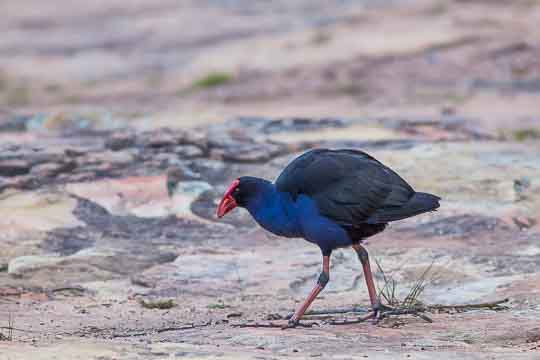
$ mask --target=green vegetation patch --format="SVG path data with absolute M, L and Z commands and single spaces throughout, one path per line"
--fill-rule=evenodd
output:
M 224 309 L 230 307 L 230 306 L 225 304 L 221 302 L 217 302 L 219 303 L 214 303 L 207 305 L 207 308 L 210 309 Z
M 140 303 L 144 308 L 149 309 L 158 309 L 162 310 L 166 309 L 170 309 L 176 306 L 176 303 L 171 299 L 164 300 L 162 299 L 160 300 L 140 300 Z
M 540 129 L 536 129 L 528 128 L 526 129 L 521 129 L 514 131 L 513 135 L 515 140 L 519 141 L 523 141 L 531 139 L 540 139 Z
M 217 87 L 228 83 L 233 80 L 233 75 L 228 73 L 222 72 L 215 72 L 207 75 L 195 81 L 193 85 L 197 88 L 208 88 Z

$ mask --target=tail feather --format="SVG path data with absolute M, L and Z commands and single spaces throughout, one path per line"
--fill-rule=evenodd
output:
M 366 222 L 370 224 L 383 223 L 400 220 L 423 213 L 436 210 L 440 206 L 439 201 L 442 198 L 428 193 L 416 192 L 407 203 L 398 207 L 387 207 L 379 209 L 368 218 Z

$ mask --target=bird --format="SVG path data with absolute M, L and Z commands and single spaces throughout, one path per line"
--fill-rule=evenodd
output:
M 367 250 L 362 243 L 365 239 L 383 231 L 389 223 L 439 209 L 441 197 L 435 195 L 416 191 L 394 171 L 367 153 L 357 149 L 327 149 L 319 148 L 307 151 L 289 163 L 274 182 L 257 177 L 243 176 L 234 180 L 224 194 L 217 208 L 217 217 L 221 218 L 237 207 L 245 208 L 260 226 L 275 235 L 291 238 L 303 238 L 319 247 L 322 255 L 322 270 L 311 292 L 290 318 L 284 328 L 296 327 L 307 309 L 330 280 L 330 258 L 332 251 L 339 248 L 352 247 L 362 266 L 371 306 L 370 316 L 377 317 L 382 306 L 376 292 Z

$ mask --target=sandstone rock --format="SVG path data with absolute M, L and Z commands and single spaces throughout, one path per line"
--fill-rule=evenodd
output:
M 28 161 L 24 160 L 2 160 L 0 163 L 0 176 L 12 177 L 16 176 L 28 174 L 31 168 L 31 164 Z
M 87 171 L 80 173 L 67 175 L 64 177 L 70 181 L 68 182 L 77 182 L 86 181 L 92 179 L 94 179 L 97 175 L 93 172 Z
M 73 160 L 68 162 L 60 163 L 46 163 L 34 166 L 32 169 L 31 174 L 37 176 L 41 178 L 45 177 L 54 177 L 60 174 L 73 171 L 76 167 L 76 164 Z
M 242 162 L 251 163 L 264 162 L 268 161 L 272 158 L 277 156 L 283 152 L 283 147 L 275 144 L 267 144 L 235 144 L 224 149 L 223 158 L 226 161 Z
M 32 192 L 27 191 L 23 192 L 14 192 L 0 199 L 0 225 L 9 228 L 13 231 L 17 230 L 21 231 L 28 230 L 48 231 L 58 227 L 74 227 L 84 225 L 73 215 L 72 211 L 76 205 L 76 200 L 64 193 L 54 193 L 43 191 L 38 191 Z
M 190 159 L 198 157 L 201 157 L 204 153 L 202 149 L 197 146 L 193 145 L 179 145 L 181 146 L 176 146 L 173 150 L 175 154 L 176 154 L 181 158 Z
M 181 162 L 179 158 L 176 154 L 172 153 L 160 153 L 153 156 L 151 161 L 154 166 L 161 168 L 166 168 L 172 166 L 177 165 Z
M 393 140 L 403 138 L 403 135 L 393 129 L 385 127 L 367 124 L 352 124 L 349 126 L 343 126 L 327 128 L 312 130 L 308 127 L 306 131 L 285 132 L 271 132 L 269 136 L 270 140 L 282 143 L 291 144 L 297 144 L 301 142 L 316 142 L 338 140 L 376 141 L 387 140 Z
M 192 171 L 186 166 L 179 165 L 181 166 L 176 166 L 172 167 L 167 170 L 166 179 L 166 183 L 167 189 L 169 196 L 172 196 L 175 191 L 177 184 L 182 181 L 189 180 L 199 179 L 201 174 L 197 174 Z
M 192 203 L 203 193 L 212 189 L 212 186 L 206 182 L 202 181 L 180 181 L 176 186 L 173 192 L 172 191 L 173 213 L 177 216 L 183 218 L 196 218 L 191 209 Z
M 114 134 L 106 140 L 105 145 L 108 148 L 114 151 L 118 151 L 133 146 L 135 143 L 135 136 L 131 134 L 119 133 Z
M 184 145 L 192 145 L 196 146 L 202 150 L 203 152 L 207 151 L 209 146 L 208 141 L 208 137 L 204 131 L 191 129 L 190 130 L 186 130 L 180 143 Z
M 184 137 L 183 133 L 175 132 L 169 129 L 160 129 L 160 130 L 144 134 L 139 137 L 143 145 L 152 148 L 159 148 L 177 145 L 177 144 L 181 143 Z
M 21 256 L 14 259 L 9 262 L 8 267 L 8 274 L 15 276 L 21 276 L 27 273 L 38 270 L 44 267 L 55 265 L 61 262 L 62 258 L 58 256 L 52 255 L 30 255 L 26 256 Z
M 91 161 L 108 163 L 115 164 L 128 164 L 133 162 L 134 156 L 132 152 L 126 150 L 126 151 L 105 152 L 91 157 Z
M 342 128 L 347 126 L 351 122 L 341 119 L 337 119 L 327 118 L 323 119 L 301 118 L 288 118 L 286 119 L 266 119 L 266 123 L 261 130 L 267 133 L 292 132 L 296 131 L 301 132 L 333 128 Z
M 28 116 L 23 115 L 21 116 L 16 116 L 9 119 L 0 123 L 0 132 L 21 132 L 26 130 L 26 124 L 30 117 Z
M 108 179 L 87 183 L 67 184 L 67 191 L 82 198 L 88 199 L 98 204 L 104 208 L 110 213 L 116 215 L 121 215 L 136 214 L 144 217 L 165 216 L 171 212 L 167 209 L 171 201 L 167 198 L 166 180 L 165 176 L 145 176 L 141 177 L 131 177 L 119 179 Z

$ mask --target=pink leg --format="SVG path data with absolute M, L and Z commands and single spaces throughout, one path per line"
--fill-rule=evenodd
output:
M 322 290 L 323 290 L 329 280 L 329 275 L 330 265 L 329 267 L 330 257 L 328 256 L 323 256 L 323 270 L 319 277 L 317 283 L 307 298 L 302 304 L 295 312 L 289 321 L 285 328 L 294 327 L 299 321 L 311 304 Z
M 375 288 L 373 277 L 370 266 L 369 258 L 367 250 L 363 246 L 359 244 L 355 244 L 351 247 L 355 250 L 362 265 L 366 283 L 371 304 L 374 310 L 377 311 L 380 305 Z

